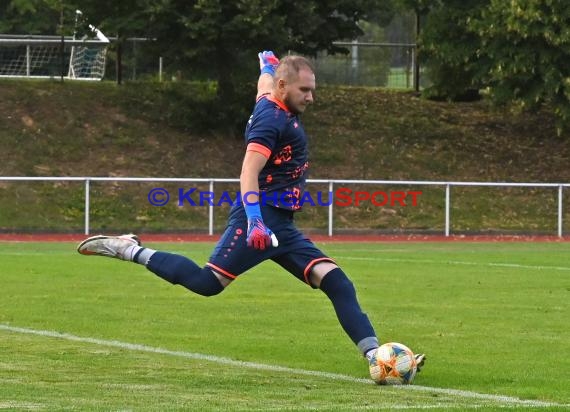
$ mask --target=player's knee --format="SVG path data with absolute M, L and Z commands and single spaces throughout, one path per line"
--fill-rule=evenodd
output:
M 201 281 L 200 290 L 196 292 L 203 296 L 207 297 L 214 296 L 219 294 L 223 291 L 225 287 L 215 274 L 210 267 L 206 266 L 202 270 L 200 276 Z
M 349 295 L 355 295 L 356 291 L 353 283 L 350 279 L 349 280 L 343 272 L 344 277 L 343 277 L 339 288 L 342 292 L 343 293 Z
M 336 269 L 340 269 L 335 263 L 328 261 L 324 261 L 316 264 L 312 267 L 310 274 L 309 281 L 312 286 L 319 288 L 323 278 Z
M 328 295 L 350 295 L 354 296 L 356 292 L 354 285 L 352 282 L 341 269 L 337 267 L 326 274 L 322 279 L 320 288 Z

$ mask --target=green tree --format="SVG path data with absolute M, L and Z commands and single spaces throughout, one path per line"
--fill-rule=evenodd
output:
M 148 18 L 152 5 L 157 1 L 143 0 L 85 0 L 75 2 L 80 4 L 79 8 L 82 10 L 87 21 L 92 23 L 98 27 L 105 33 L 114 37 L 144 36 L 149 25 Z
M 476 77 L 477 82 L 488 86 L 491 94 L 495 101 L 501 103 L 512 103 L 520 109 L 536 109 L 546 103 L 552 108 L 559 121 L 558 126 L 559 133 L 570 125 L 570 67 L 568 63 L 570 57 L 570 3 L 562 0 L 513 0 L 506 2 L 499 0 L 490 0 L 490 5 L 482 11 L 480 17 L 470 22 L 469 29 L 481 38 L 481 46 L 477 53 L 479 58 L 484 61 L 486 70 L 481 70 Z
M 217 95 L 219 102 L 221 121 L 227 123 L 237 117 L 241 121 L 250 109 L 255 78 L 251 78 L 257 67 L 257 51 L 271 49 L 281 56 L 291 52 L 314 56 L 319 50 L 334 53 L 348 51 L 332 43 L 337 40 L 354 39 L 363 33 L 357 22 L 369 17 L 378 18 L 378 10 L 389 10 L 389 2 L 374 0 L 308 0 L 301 2 L 290 0 L 243 0 L 232 2 L 220 0 L 173 0 L 163 2 L 148 9 L 148 33 L 157 39 L 156 43 L 169 63 L 189 76 L 213 79 L 217 81 Z
M 48 34 L 52 35 L 57 34 L 59 30 L 61 10 L 67 11 L 64 4 L 57 0 L 0 0 L 0 14 L 2 17 L 0 20 L 0 33 L 19 34 Z
M 421 9 L 424 14 L 422 29 L 418 40 L 419 48 L 419 59 L 427 74 L 430 84 L 424 91 L 425 96 L 436 99 L 467 100 L 478 98 L 481 86 L 481 71 L 487 71 L 487 65 L 480 54 L 481 44 L 481 38 L 469 29 L 469 22 L 484 8 L 488 5 L 489 0 L 443 0 L 439 2 L 432 2 L 429 6 L 424 2 Z
M 147 24 L 146 17 L 146 4 L 139 0 L 124 0 L 120 1 L 98 0 L 88 0 L 84 1 L 74 0 L 0 0 L 0 11 L 2 18 L 0 22 L 0 33 L 49 35 L 60 34 L 70 35 L 74 33 L 76 10 L 80 9 L 83 13 L 79 21 L 82 30 L 87 31 L 89 22 L 114 35 L 122 31 L 134 34 L 142 33 Z
M 495 103 L 508 104 L 521 110 L 532 110 L 545 106 L 551 108 L 558 120 L 558 133 L 570 126 L 570 69 L 567 62 L 570 58 L 570 2 L 561 0 L 398 0 L 399 6 L 412 8 L 424 18 L 418 43 L 420 48 L 420 62 L 427 71 L 431 85 L 424 90 L 424 96 L 456 100 L 476 97 L 481 89 L 487 90 Z

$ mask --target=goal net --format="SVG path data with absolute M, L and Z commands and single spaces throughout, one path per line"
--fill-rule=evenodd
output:
M 54 78 L 63 76 L 70 79 L 85 80 L 101 80 L 105 74 L 106 58 L 109 39 L 96 28 L 91 28 L 97 39 L 89 39 L 85 38 L 78 40 L 68 37 L 63 38 L 56 36 L 36 36 L 0 35 L 0 77 Z
M 69 66 L 68 77 L 74 79 L 84 79 L 99 80 L 103 78 L 105 71 L 107 45 L 109 44 L 108 38 L 98 29 L 92 25 L 89 25 L 89 29 L 96 34 L 97 38 L 104 46 L 98 48 L 91 46 L 80 45 L 72 46 Z

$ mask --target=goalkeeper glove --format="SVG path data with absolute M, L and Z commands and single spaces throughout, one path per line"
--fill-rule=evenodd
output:
M 278 246 L 277 238 L 270 229 L 265 226 L 261 214 L 259 204 L 246 204 L 244 205 L 248 221 L 247 237 L 246 240 L 248 246 L 262 251 L 268 248 L 271 243 L 274 248 Z
M 260 66 L 261 74 L 267 73 L 273 76 L 276 68 L 279 63 L 279 59 L 276 57 L 272 51 L 265 51 L 258 53 Z

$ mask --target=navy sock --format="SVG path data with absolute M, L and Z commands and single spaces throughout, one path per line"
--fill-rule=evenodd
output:
M 221 293 L 224 288 L 218 279 L 209 267 L 200 268 L 196 263 L 186 257 L 175 254 L 163 252 L 155 252 L 150 259 L 146 266 L 149 270 L 170 283 L 180 285 L 194 292 L 203 296 L 212 296 Z
M 332 303 L 339 321 L 345 331 L 363 354 L 369 350 L 378 347 L 378 341 L 374 330 L 366 314 L 363 313 L 357 300 L 355 288 L 344 272 L 339 268 L 335 268 L 323 277 L 319 288 L 325 293 Z

